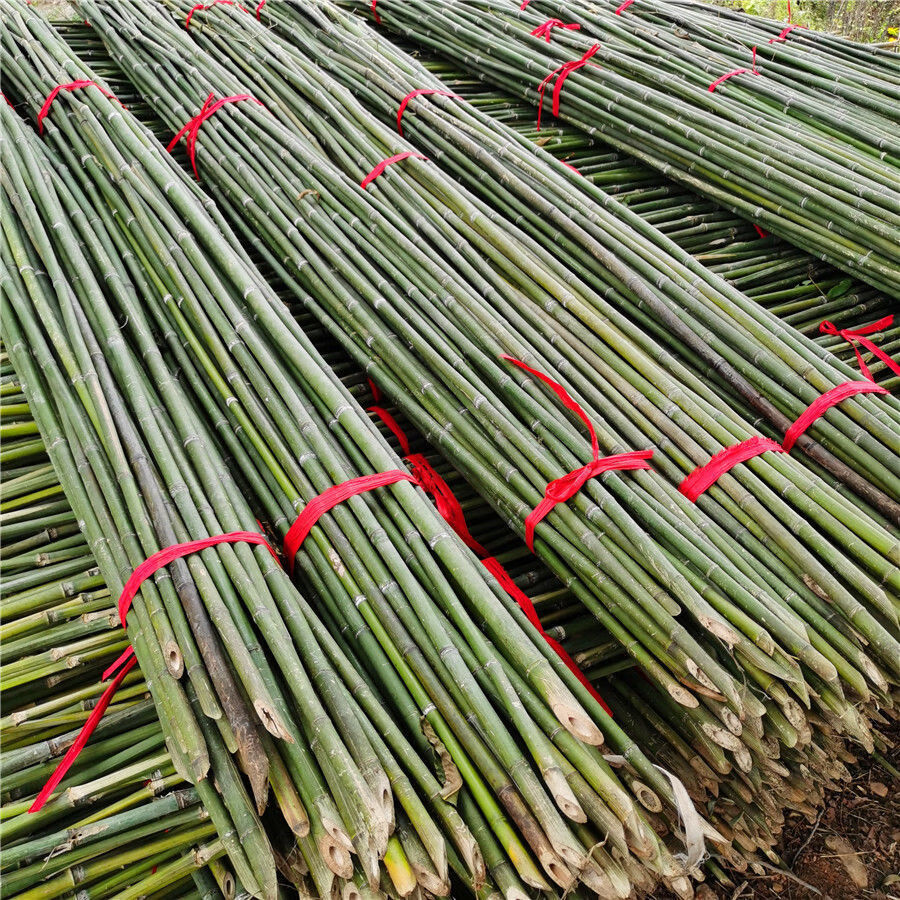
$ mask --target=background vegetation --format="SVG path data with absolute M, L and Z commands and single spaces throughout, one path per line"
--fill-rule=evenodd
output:
M 837 33 L 861 42 L 898 42 L 898 31 L 900 27 L 900 0 L 790 0 L 793 22 L 818 30 Z M 788 20 L 788 0 L 718 0 L 719 5 L 723 5 L 772 19 Z

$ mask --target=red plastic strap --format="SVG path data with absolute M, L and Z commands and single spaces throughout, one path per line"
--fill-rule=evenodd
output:
M 746 68 L 740 68 L 727 73 L 721 76 L 712 83 L 710 84 L 708 90 L 713 93 L 719 85 L 736 75 L 747 73 L 758 74 L 758 73 Z
M 126 662 L 133 657 L 135 652 L 133 646 L 134 645 L 129 645 L 123 653 L 102 673 L 101 680 L 104 681 L 110 677 Z
M 384 172 L 387 167 L 396 162 L 412 157 L 424 160 L 428 158 L 419 153 L 409 151 L 405 151 L 383 160 L 374 167 L 366 176 L 360 184 L 361 188 L 366 189 L 368 185 Z
M 769 40 L 768 43 L 770 44 L 778 42 L 785 42 L 788 34 L 795 29 L 804 29 L 806 26 L 794 24 L 788 24 L 781 32 L 778 36 Z
M 577 414 L 589 431 L 592 449 L 592 461 L 549 483 L 545 488 L 544 498 L 525 520 L 525 541 L 530 550 L 534 551 L 534 532 L 537 525 L 558 503 L 566 502 L 578 493 L 587 481 L 606 471 L 621 470 L 650 469 L 648 461 L 653 456 L 653 450 L 634 451 L 600 458 L 598 441 L 593 426 L 580 406 L 561 385 L 519 360 L 504 354 L 503 358 L 545 382 L 554 391 L 565 407 Z
M 51 776 L 46 783 L 29 809 L 29 813 L 37 812 L 42 809 L 51 794 L 66 774 L 73 763 L 90 738 L 100 721 L 122 681 L 136 664 L 136 658 L 131 657 L 103 693 L 72 745 L 68 750 Z
M 814 421 L 820 417 L 828 409 L 849 397 L 861 393 L 873 393 L 886 394 L 890 391 L 871 381 L 847 381 L 831 389 L 815 400 L 787 430 L 782 446 L 784 450 L 789 451 L 794 445 L 798 437 L 804 433 Z
M 545 91 L 551 79 L 556 76 L 553 93 L 552 111 L 554 116 L 558 116 L 559 110 L 560 93 L 566 78 L 574 71 L 588 64 L 589 59 L 601 48 L 598 42 L 588 49 L 581 58 L 567 62 L 559 66 L 543 79 L 538 89 L 539 99 L 539 105 L 537 125 L 537 130 L 539 131 Z
M 410 454 L 405 459 L 415 476 L 416 481 L 425 492 L 433 497 L 438 511 L 442 517 L 454 530 L 464 543 L 480 557 L 488 556 L 488 552 L 469 532 L 461 505 L 446 482 L 422 454 Z
M 0 93 L 0 96 L 2 96 L 4 101 L 12 108 L 14 109 L 13 105 L 4 94 Z
M 261 21 L 261 9 L 266 5 L 267 0 L 260 0 L 260 1 L 255 11 L 256 18 Z
M 127 581 L 118 602 L 120 623 L 125 628 L 127 613 L 143 581 L 159 569 L 177 559 L 221 543 L 245 542 L 265 545 L 277 562 L 278 558 L 271 546 L 262 534 L 242 531 L 229 533 L 172 546 L 154 554 L 137 567 Z M 92 735 L 121 683 L 137 662 L 133 646 L 129 646 L 103 673 L 101 679 L 105 680 L 118 670 L 113 681 L 104 692 L 79 734 L 28 811 L 37 812 L 44 806 L 49 796 L 65 775 Z
M 336 506 L 352 497 L 380 487 L 403 481 L 415 483 L 415 478 L 406 471 L 398 470 L 390 471 L 357 477 L 328 488 L 308 502 L 289 529 L 284 539 L 284 551 L 289 571 L 293 572 L 294 558 L 312 528 L 322 516 Z
M 91 86 L 95 87 L 108 97 L 119 102 L 117 98 L 110 92 L 95 82 L 90 80 L 77 80 L 72 82 L 58 85 L 51 90 L 38 114 L 37 119 L 40 135 L 43 131 L 43 120 L 47 115 L 54 100 L 61 91 L 70 91 Z
M 261 106 L 263 105 L 258 99 L 246 94 L 229 96 L 213 102 L 213 93 L 210 93 L 198 115 L 189 120 L 172 139 L 166 148 L 169 154 L 183 136 L 185 136 L 188 155 L 196 178 L 199 179 L 195 156 L 196 150 L 196 143 L 201 125 L 223 106 L 229 103 L 249 100 Z
M 573 673 L 609 715 L 613 714 L 603 699 L 590 682 L 577 664 L 558 641 L 546 633 L 541 623 L 531 599 L 519 588 L 499 561 L 493 557 L 487 557 L 482 560 L 483 565 L 491 572 L 500 584 L 518 604 L 529 620 L 553 649 L 564 663 Z
M 900 365 L 895 361 L 884 351 L 872 342 L 866 335 L 875 333 L 890 327 L 895 316 L 891 314 L 858 329 L 838 329 L 832 322 L 827 320 L 822 322 L 819 327 L 821 333 L 841 337 L 853 346 L 862 373 L 869 381 L 874 381 L 872 374 L 865 362 L 858 347 L 857 342 L 867 349 L 888 366 L 895 374 L 900 375 Z
M 367 381 L 374 400 L 376 404 L 380 404 L 383 398 L 383 394 L 378 387 L 371 378 L 367 378 Z
M 243 542 L 264 545 L 277 561 L 277 555 L 264 536 L 258 532 L 236 531 L 173 545 L 155 553 L 137 567 L 127 581 L 120 596 L 118 603 L 119 615 L 122 626 L 125 627 L 127 613 L 143 581 L 158 570 L 175 560 L 196 553 L 213 546 L 224 543 L 238 543 Z
M 410 454 L 410 447 L 408 439 L 405 433 L 396 421 L 392 414 L 383 407 L 378 405 L 374 405 L 366 408 L 367 411 L 376 414 L 381 420 L 395 436 L 399 441 L 403 456 Z
M 787 0 L 787 20 L 790 24 L 792 20 L 792 15 L 791 0 Z
M 615 11 L 615 15 L 620 15 L 625 10 L 635 1 L 633 0 L 625 0 Z
M 769 236 L 768 232 L 765 231 L 759 226 L 754 223 L 752 223 L 753 228 L 755 229 L 761 239 L 763 239 Z
M 382 21 L 379 14 L 376 9 L 377 0 L 371 0 L 371 11 L 377 24 L 381 25 Z
M 410 448 L 409 441 L 405 433 L 390 412 L 380 405 L 383 398 L 381 391 L 371 379 L 367 379 L 372 395 L 376 405 L 366 407 L 367 411 L 372 412 L 378 416 L 395 436 L 399 441 L 403 456 L 410 454 Z
M 462 97 L 445 90 L 435 89 L 417 89 L 412 91 L 403 98 L 399 107 L 397 115 L 397 127 L 401 135 L 403 134 L 401 122 L 403 114 L 409 102 L 417 96 L 424 95 L 440 95 L 458 99 L 463 99 Z
M 398 427 L 396 433 L 406 447 L 406 460 L 415 475 L 417 484 L 434 499 L 438 512 L 453 529 L 463 542 L 478 555 L 485 566 L 494 576 L 498 582 L 517 603 L 529 619 L 569 668 L 610 715 L 611 711 L 574 661 L 559 643 L 545 632 L 531 600 L 515 583 L 507 571 L 497 559 L 488 555 L 488 551 L 469 532 L 461 505 L 447 483 L 422 454 L 409 454 L 407 437 Z M 380 400 L 381 392 L 370 378 L 369 385 L 376 400 Z M 369 407 L 373 410 L 379 409 L 389 416 L 381 407 Z
M 779 444 L 767 438 L 757 436 L 727 448 L 714 455 L 707 464 L 694 469 L 679 486 L 679 491 L 693 502 L 724 474 L 735 466 L 767 451 L 786 452 Z
M 520 7 L 520 11 L 526 9 L 531 0 L 522 0 Z
M 234 0 L 212 0 L 212 2 L 207 4 L 197 4 L 188 13 L 185 24 L 186 29 L 189 29 L 191 20 L 194 14 L 199 11 L 210 9 L 217 5 L 237 5 L 244 13 L 249 11 L 239 4 L 235 4 Z M 260 3 L 260 8 L 264 4 Z M 256 10 L 258 15 L 259 9 Z
M 752 69 L 741 68 L 734 70 L 725 74 L 714 81 L 708 88 L 709 92 L 714 92 L 717 86 L 734 76 L 745 73 L 749 73 L 755 75 L 759 75 L 756 65 L 757 46 L 752 47 Z
M 573 165 L 564 160 L 560 160 L 561 163 L 568 168 L 577 174 L 581 175 L 582 173 Z
M 561 28 L 568 30 L 580 30 L 581 26 L 577 23 L 571 23 L 567 24 L 556 18 L 551 18 L 530 32 L 531 35 L 537 37 L 544 37 L 549 44 L 552 30 L 555 26 Z

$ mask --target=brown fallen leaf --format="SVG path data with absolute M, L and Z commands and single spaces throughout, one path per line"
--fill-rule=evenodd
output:
M 884 784 L 880 782 L 873 782 L 869 784 L 870 792 L 881 798 L 885 798 L 888 793 L 888 787 Z
M 865 866 L 862 862 L 850 843 L 844 837 L 837 835 L 831 835 L 826 838 L 825 843 L 838 857 L 849 875 L 857 886 L 861 889 L 868 887 L 868 874 Z

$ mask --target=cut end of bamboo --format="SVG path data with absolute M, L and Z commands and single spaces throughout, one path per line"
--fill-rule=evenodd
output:
M 585 743 L 594 746 L 601 746 L 604 741 L 603 734 L 594 722 L 580 706 L 575 706 L 568 700 L 555 700 L 551 697 L 550 702 L 552 711 L 561 724 L 574 736 Z
M 166 641 L 163 650 L 167 670 L 174 678 L 180 679 L 184 672 L 184 663 L 183 656 L 178 645 L 173 641 Z
M 662 811 L 663 807 L 662 803 L 658 795 L 647 785 L 636 779 L 631 782 L 631 787 L 638 800 L 644 808 L 653 813 L 658 813 Z
M 413 863 L 412 868 L 418 883 L 424 891 L 433 896 L 442 897 L 449 896 L 451 886 L 449 878 L 442 879 L 435 873 Z
M 294 743 L 294 739 L 275 710 L 270 705 L 265 702 L 260 700 L 256 700 L 253 705 L 259 719 L 266 731 L 278 739 L 284 740 L 287 743 Z
M 562 859 L 555 853 L 549 850 L 539 853 L 538 859 L 541 866 L 546 873 L 555 884 L 567 891 L 574 886 L 575 876 Z M 541 890 L 546 889 L 546 885 L 533 883 L 523 875 L 523 879 L 531 886 Z
M 544 780 L 560 810 L 571 820 L 580 823 L 584 823 L 588 820 L 586 815 L 561 771 L 557 769 L 548 769 L 543 771 Z
M 676 682 L 668 682 L 667 686 L 667 690 L 670 696 L 680 705 L 686 708 L 693 709 L 699 707 L 699 701 L 691 691 Z
M 349 850 L 343 846 L 330 834 L 326 833 L 319 838 L 318 845 L 319 852 L 329 870 L 339 877 L 347 879 L 351 878 L 353 874 L 353 861 Z

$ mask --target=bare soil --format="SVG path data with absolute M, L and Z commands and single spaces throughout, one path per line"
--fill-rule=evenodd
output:
M 842 790 L 830 793 L 815 822 L 809 822 L 800 815 L 788 818 L 778 852 L 786 864 L 785 872 L 773 867 L 760 874 L 733 874 L 734 886 L 702 885 L 697 900 L 900 900 L 900 780 L 874 758 L 861 755 L 857 763 L 850 767 L 854 778 Z M 900 726 L 894 725 L 889 736 L 895 746 L 884 757 L 889 768 L 900 769 Z

